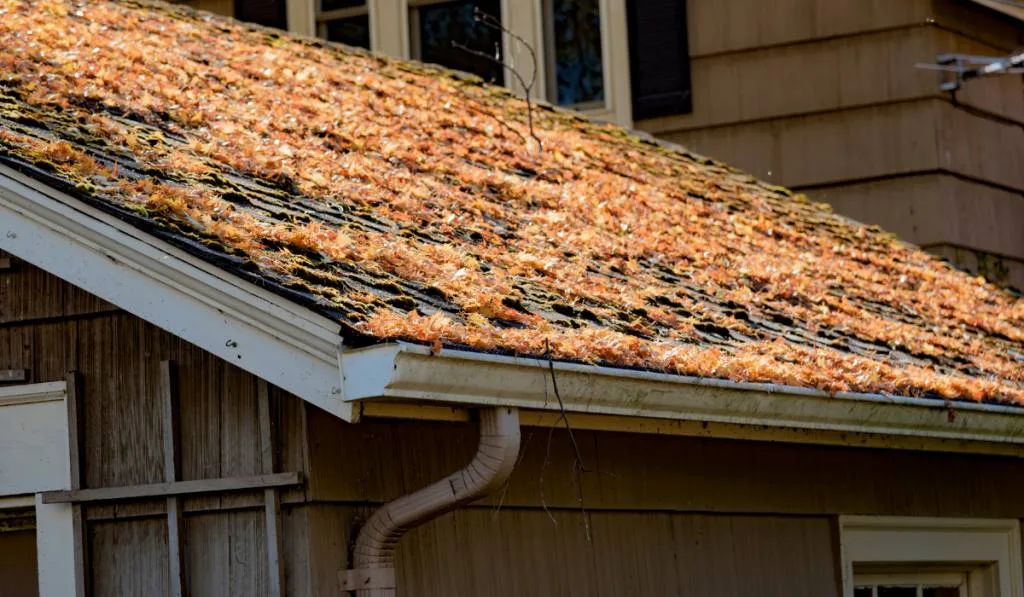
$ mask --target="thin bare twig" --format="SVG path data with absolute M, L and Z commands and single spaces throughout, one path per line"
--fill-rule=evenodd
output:
M 575 479 L 577 491 L 577 499 L 581 512 L 581 516 L 584 523 L 585 532 L 588 543 L 591 543 L 589 516 L 585 506 L 582 483 L 582 473 L 592 472 L 584 466 L 581 451 L 565 409 L 564 403 L 557 385 L 557 379 L 548 341 L 545 339 L 545 353 L 547 357 L 553 390 L 560 406 L 560 419 L 564 422 L 567 433 L 574 451 L 575 459 L 573 467 L 573 475 Z M 557 425 L 557 420 L 555 425 L 552 425 L 551 430 Z
M 533 70 L 528 84 L 517 69 L 507 64 L 503 61 L 497 48 L 494 56 L 482 51 L 476 50 L 453 40 L 452 46 L 469 54 L 486 60 L 502 67 L 515 77 L 524 90 L 527 107 L 527 122 L 530 135 L 537 143 L 538 154 L 542 153 L 543 149 L 542 141 L 536 133 L 533 122 L 533 109 L 531 97 L 532 91 L 535 84 L 539 68 L 536 53 L 532 46 L 521 37 L 504 27 L 499 20 L 474 6 L 474 19 L 485 26 L 496 30 L 511 37 L 525 47 L 531 55 Z

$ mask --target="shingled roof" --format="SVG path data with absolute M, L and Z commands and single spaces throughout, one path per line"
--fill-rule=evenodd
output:
M 104 1 L 0 0 L 0 162 L 186 249 L 192 254 L 337 320 L 352 344 L 392 339 L 718 378 L 843 390 L 1021 403 L 1024 399 L 1024 303 L 1016 293 L 996 288 L 878 230 L 839 217 L 823 206 L 713 161 L 562 110 L 535 106 L 531 133 L 525 102 L 469 76 L 308 39 L 299 39 L 180 7 Z

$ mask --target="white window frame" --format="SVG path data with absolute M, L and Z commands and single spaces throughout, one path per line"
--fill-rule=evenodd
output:
M 960 597 L 968 597 L 969 573 L 962 571 L 949 571 L 947 572 L 884 572 L 855 575 L 855 587 L 864 585 L 881 586 L 916 586 L 920 597 L 922 586 L 938 586 L 945 587 L 954 586 L 958 587 Z
M 631 127 L 631 91 L 629 65 L 627 19 L 625 0 L 598 0 L 600 7 L 605 98 L 603 107 L 583 111 L 589 116 Z M 537 53 L 538 70 L 536 82 L 531 97 L 538 99 L 548 99 L 549 72 L 551 62 L 546 55 L 546 41 L 544 17 L 544 0 L 501 0 L 502 9 L 501 20 L 504 27 L 531 45 Z M 369 14 L 371 49 L 390 55 L 405 58 L 412 57 L 409 23 L 410 0 L 366 0 Z M 287 0 L 290 31 L 312 36 L 323 29 L 317 21 L 318 0 Z M 503 54 L 509 66 L 517 69 L 526 80 L 530 79 L 532 67 L 529 52 L 510 36 L 504 35 Z M 521 94 L 525 91 L 514 77 L 506 73 L 505 80 L 506 86 Z M 412 0 L 412 5 L 430 3 L 432 0 Z M 362 9 L 345 9 L 353 14 L 362 14 Z M 338 10 L 339 15 L 349 13 Z
M 5 459 L 4 468 L 15 473 L 0 479 L 0 508 L 15 508 L 34 507 L 35 517 L 40 597 L 82 597 L 84 593 L 84 572 L 81 560 L 83 551 L 81 513 L 70 504 L 42 504 L 41 492 L 71 489 L 71 470 L 67 410 L 67 384 L 62 381 L 15 386 L 0 386 L 0 449 Z M 38 438 L 43 446 L 24 444 L 12 430 L 26 428 L 32 433 L 43 429 L 46 433 Z M 12 427 L 4 432 L 5 425 Z
M 868 567 L 868 574 L 877 574 L 878 567 L 899 566 L 902 573 L 917 568 L 922 574 L 930 572 L 929 567 L 943 566 L 946 571 L 954 570 L 967 575 L 970 596 L 997 595 L 1001 597 L 1024 597 L 1024 576 L 1022 570 L 1020 525 L 1017 519 L 984 519 L 897 517 L 844 516 L 839 519 L 843 588 L 843 597 L 854 597 L 855 568 Z

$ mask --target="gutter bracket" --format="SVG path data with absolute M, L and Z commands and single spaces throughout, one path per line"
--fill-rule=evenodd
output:
M 341 592 L 354 591 L 365 589 L 393 589 L 397 588 L 395 568 L 364 568 L 355 570 L 342 570 L 338 572 Z

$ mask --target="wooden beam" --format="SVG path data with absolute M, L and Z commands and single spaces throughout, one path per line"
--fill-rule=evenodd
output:
M 23 382 L 27 382 L 28 378 L 28 370 L 24 369 L 0 369 L 0 383 Z
M 72 492 L 81 491 L 84 485 L 85 421 L 83 378 L 78 372 L 69 372 L 66 377 L 66 405 L 68 424 L 68 438 L 70 469 L 70 487 Z M 75 503 L 72 507 L 72 519 L 74 543 L 74 568 L 75 580 L 74 584 L 76 597 L 85 597 L 88 588 L 90 560 L 88 550 L 87 524 L 83 507 Z
M 178 481 L 181 469 L 180 444 L 180 416 L 176 366 L 173 361 L 161 361 L 160 366 L 159 386 L 162 412 L 164 480 L 171 483 Z M 167 498 L 169 592 L 171 597 L 185 597 L 187 590 L 183 557 L 185 544 L 184 518 L 179 497 L 172 496 Z
M 90 503 L 189 495 L 282 487 L 298 486 L 302 484 L 302 472 L 289 472 L 266 475 L 259 475 L 244 477 L 194 480 L 131 486 L 63 491 L 52 491 L 41 493 L 43 504 L 58 503 Z
M 284 597 L 285 591 L 282 525 L 280 507 L 280 494 L 277 488 L 269 488 L 264 490 L 264 507 L 267 543 L 268 572 L 271 597 Z M 276 444 L 272 418 L 270 414 L 269 393 L 269 384 L 263 380 L 258 380 L 257 406 L 262 464 L 262 473 L 273 474 L 275 467 Z

